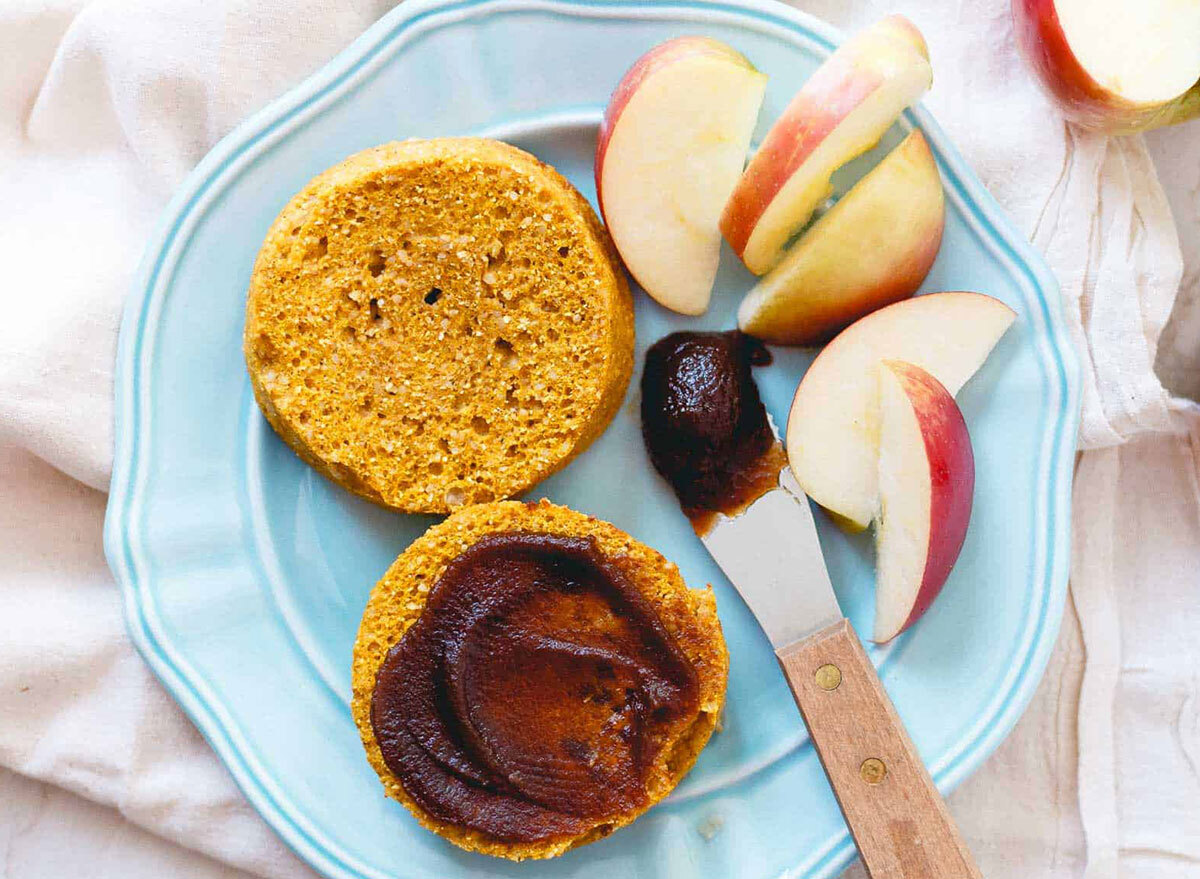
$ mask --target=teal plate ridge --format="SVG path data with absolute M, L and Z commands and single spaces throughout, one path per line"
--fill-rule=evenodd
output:
M 699 33 L 726 40 L 771 77 L 756 140 L 839 39 L 834 30 L 789 7 L 760 0 L 715 3 L 539 0 L 408 0 L 319 72 L 231 133 L 199 164 L 168 207 L 125 308 L 116 371 L 116 450 L 104 540 L 135 645 L 220 756 L 251 803 L 291 847 L 318 871 L 339 879 L 431 879 L 472 874 L 519 877 L 833 877 L 855 856 L 853 846 L 764 635 L 734 590 L 708 557 L 640 447 L 636 382 L 646 346 L 673 329 L 727 328 L 752 279 L 726 251 L 711 311 L 699 319 L 673 315 L 637 292 L 637 365 L 634 384 L 612 426 L 585 454 L 532 492 L 613 522 L 677 562 L 690 586 L 713 584 L 732 660 L 724 727 L 674 794 L 626 830 L 552 861 L 515 864 L 463 852 L 420 828 L 401 805 L 387 800 L 362 751 L 349 709 L 351 647 L 369 590 L 396 555 L 434 520 L 384 511 L 345 493 L 308 469 L 277 439 L 254 406 L 240 350 L 245 291 L 257 249 L 277 212 L 311 177 L 359 149 L 402 137 L 473 133 L 504 137 L 555 165 L 594 203 L 591 162 L 600 112 L 624 70 L 647 48 L 672 36 Z M 976 503 L 962 556 L 939 600 L 913 629 L 884 649 L 868 648 L 889 692 L 941 790 L 953 789 L 999 745 L 1032 697 L 1054 644 L 1065 599 L 1069 557 L 1069 502 L 1080 394 L 1079 368 L 1062 319 L 1055 280 L 926 112 L 908 111 L 879 147 L 834 178 L 840 192 L 915 126 L 926 133 L 947 186 L 947 225 L 940 255 L 922 290 L 969 289 L 996 295 L 1017 310 L 1019 319 L 959 398 L 976 448 Z M 873 561 L 869 536 L 847 536 L 818 516 L 823 548 L 842 607 L 861 632 L 872 622 Z M 764 400 L 779 424 L 814 352 L 775 349 L 775 363 L 757 373 Z

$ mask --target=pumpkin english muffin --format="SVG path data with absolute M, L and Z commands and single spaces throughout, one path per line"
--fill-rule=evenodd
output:
M 674 564 L 609 524 L 545 501 L 538 503 L 500 502 L 463 508 L 430 529 L 397 559 L 373 590 L 358 633 L 353 656 L 353 714 L 370 761 L 389 796 L 403 803 L 421 824 L 465 849 L 516 860 L 551 857 L 610 834 L 665 797 L 691 768 L 714 729 L 725 695 L 728 659 L 711 589 L 689 591 Z
M 357 154 L 315 178 L 289 202 L 270 228 L 253 269 L 247 301 L 244 350 L 255 398 L 272 427 L 307 463 L 343 487 L 380 504 L 407 512 L 437 513 L 519 494 L 562 467 L 604 431 L 622 401 L 633 368 L 633 300 L 607 234 L 585 199 L 556 171 L 516 147 L 476 137 L 391 142 Z

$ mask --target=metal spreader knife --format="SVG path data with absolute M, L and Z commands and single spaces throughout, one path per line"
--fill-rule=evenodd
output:
M 970 879 L 982 876 L 852 627 L 840 609 L 826 569 L 808 499 L 785 464 L 776 487 L 768 489 L 733 516 L 717 515 L 701 539 L 748 605 L 771 642 L 865 866 L 872 879 Z

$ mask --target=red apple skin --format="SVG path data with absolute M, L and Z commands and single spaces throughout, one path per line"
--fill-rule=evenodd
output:
M 711 38 L 699 36 L 684 36 L 668 40 L 655 46 L 639 57 L 625 74 L 611 96 L 601 122 L 594 162 L 594 176 L 597 198 L 602 218 L 606 221 L 602 185 L 604 161 L 611 135 L 622 112 L 643 83 L 653 74 L 683 58 L 698 54 L 706 54 L 732 59 L 751 67 L 744 57 L 723 43 Z
M 775 196 L 796 170 L 825 139 L 879 84 L 882 78 L 877 75 L 846 76 L 846 64 L 838 63 L 821 68 L 816 75 L 833 80 L 846 77 L 838 87 L 826 91 L 814 85 L 813 91 L 801 90 L 785 110 L 779 121 L 772 127 L 744 173 L 745 177 L 734 191 L 722 214 L 721 229 L 726 239 L 739 258 L 743 255 L 753 229 Z
M 770 130 L 749 164 L 725 208 L 721 218 L 721 230 L 734 252 L 741 258 L 757 222 L 782 187 L 825 138 L 879 86 L 883 78 L 880 73 L 861 68 L 858 57 L 834 54 L 813 75 L 797 93 Z M 883 20 L 915 46 L 927 59 L 928 50 L 922 34 L 909 20 L 900 15 L 892 15 Z
M 940 592 L 958 558 L 967 533 L 973 501 L 975 469 L 972 445 L 964 418 L 953 397 L 937 379 L 919 367 L 902 361 L 887 361 L 885 365 L 897 376 L 912 403 L 921 427 L 930 468 L 931 488 L 929 547 L 920 589 L 909 615 L 897 635 L 912 625 L 928 608 Z
M 1183 121 L 1200 114 L 1200 81 L 1180 98 L 1162 105 L 1139 105 L 1112 93 L 1099 84 L 1080 64 L 1069 45 L 1053 0 L 1012 0 L 1012 17 L 1017 44 L 1043 86 L 1054 99 L 1066 117 L 1085 128 L 1117 134 L 1134 132 Z

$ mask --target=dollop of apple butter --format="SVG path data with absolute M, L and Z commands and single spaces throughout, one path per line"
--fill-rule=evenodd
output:
M 486 535 L 452 561 L 432 588 L 419 618 L 388 653 L 377 674 L 371 709 L 371 722 L 384 760 L 408 793 L 430 816 L 507 841 L 530 842 L 584 832 L 606 819 L 646 804 L 646 777 L 673 728 L 698 711 L 699 689 L 695 670 L 664 627 L 654 608 L 592 539 L 518 532 Z
M 760 342 L 738 331 L 723 332 L 675 332 L 659 340 L 648 350 L 641 384 L 642 396 L 641 408 L 643 439 L 654 467 L 669 481 L 698 533 L 704 534 L 717 512 L 732 514 L 777 483 L 779 472 L 787 460 L 772 431 L 751 368 L 770 363 L 770 354 Z

